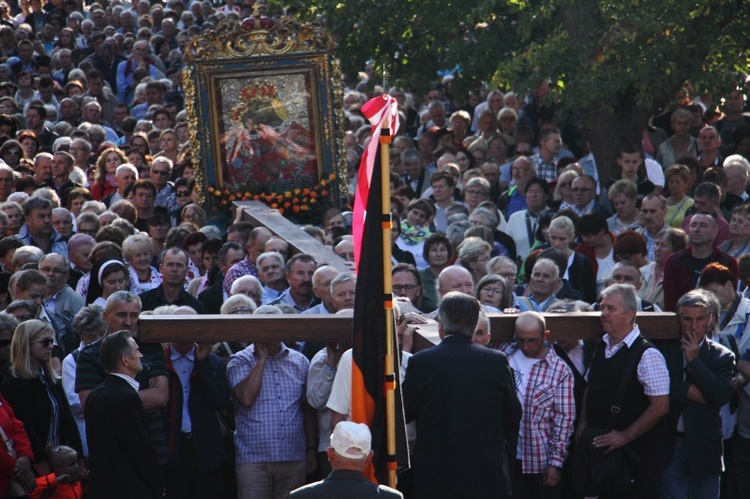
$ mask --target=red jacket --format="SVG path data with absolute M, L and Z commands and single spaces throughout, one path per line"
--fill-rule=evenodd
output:
M 27 457 L 33 462 L 33 454 L 30 443 L 22 422 L 16 418 L 10 405 L 4 399 L 0 394 L 0 425 L 8 438 L 14 441 L 14 448 L 18 457 Z M 15 472 L 15 468 L 16 460 L 9 455 L 4 443 L 0 442 L 0 496 L 4 496 L 8 489 L 10 481 Z
M 33 492 L 28 494 L 29 499 L 39 499 L 43 498 L 58 499 L 81 499 L 83 496 L 83 490 L 80 481 L 73 484 L 58 484 L 56 475 L 53 473 L 36 479 L 37 487 Z
M 664 297 L 664 311 L 675 312 L 677 302 L 681 296 L 691 290 L 695 289 L 699 274 L 694 272 L 692 256 L 692 247 L 686 249 L 673 254 L 666 260 L 665 264 L 663 281 Z M 736 260 L 731 256 L 714 247 L 710 260 L 711 263 L 715 262 L 725 266 L 729 269 L 733 277 L 733 285 L 736 289 L 738 277 L 738 268 Z

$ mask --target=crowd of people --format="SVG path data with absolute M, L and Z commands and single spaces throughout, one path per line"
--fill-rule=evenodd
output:
M 363 478 L 372 457 L 368 431 L 350 423 L 352 356 L 350 345 L 303 342 L 150 344 L 139 340 L 138 323 L 142 314 L 352 314 L 357 284 L 354 272 L 340 272 L 313 255 L 294 252 L 286 240 L 239 218 L 222 233 L 199 204 L 181 78 L 186 42 L 226 19 L 242 20 L 253 13 L 249 3 L 119 1 L 24 0 L 0 4 L 0 338 L 0 492 L 3 497 L 211 497 L 276 498 L 363 493 L 399 497 L 584 497 L 571 453 L 584 440 L 603 450 L 629 449 L 641 462 L 630 489 L 615 491 L 633 497 L 750 497 L 750 333 L 746 332 L 750 306 L 750 210 L 748 206 L 750 119 L 742 87 L 715 103 L 707 93 L 654 117 L 639 143 L 622 143 L 615 164 L 599 169 L 585 139 L 555 119 L 555 100 L 546 84 L 529 92 L 493 90 L 458 98 L 448 77 L 425 92 L 376 85 L 372 65 L 344 95 L 345 143 L 351 194 L 371 128 L 359 110 L 368 98 L 386 91 L 398 101 L 401 126 L 391 148 L 392 276 L 407 432 L 413 467 L 399 476 L 400 492 L 369 486 Z M 354 261 L 349 197 L 325 213 L 319 224 L 299 228 L 345 260 Z M 551 341 L 543 313 L 600 310 L 603 341 Z M 682 341 L 661 343 L 644 341 L 635 320 L 639 311 L 676 311 Z M 487 313 L 517 314 L 513 342 L 493 340 Z M 437 347 L 412 355 L 416 328 L 436 319 L 442 341 Z M 624 393 L 618 417 L 610 417 L 619 383 Z

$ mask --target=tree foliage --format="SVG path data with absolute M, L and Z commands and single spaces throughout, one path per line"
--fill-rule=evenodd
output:
M 322 16 L 338 40 L 338 53 L 344 72 L 353 78 L 371 58 L 379 69 L 386 68 L 390 83 L 401 83 L 422 93 L 438 76 L 438 71 L 461 65 L 461 77 L 455 81 L 455 91 L 461 94 L 481 81 L 491 81 L 506 88 L 535 88 L 544 77 L 553 82 L 560 117 L 586 130 L 603 179 L 608 177 L 607 165 L 612 165 L 618 142 L 638 139 L 650 116 L 680 97 L 686 85 L 719 95 L 738 83 L 739 76 L 749 70 L 745 52 L 750 44 L 750 8 L 744 0 L 663 0 L 657 3 L 638 0 L 524 0 L 461 2 L 454 0 L 432 0 L 428 2 L 388 0 L 345 2 L 337 0 L 312 0 L 311 14 Z

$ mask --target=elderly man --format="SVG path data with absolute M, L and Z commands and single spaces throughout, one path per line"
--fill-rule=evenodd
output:
M 138 393 L 147 415 L 148 433 L 157 450 L 160 466 L 167 463 L 167 444 L 161 412 L 166 407 L 169 397 L 169 388 L 168 373 L 163 350 L 159 344 L 139 342 L 137 337 L 138 321 L 141 310 L 141 299 L 136 295 L 128 291 L 117 291 L 108 297 L 103 316 L 111 331 L 127 330 L 135 335 L 136 342 L 144 358 L 144 365 L 150 366 L 148 370 L 142 371 L 135 376 L 138 387 Z M 75 391 L 79 394 L 82 408 L 86 411 L 87 399 L 93 389 L 100 385 L 106 379 L 106 372 L 101 352 L 102 341 L 99 340 L 82 349 L 77 358 Z M 91 446 L 91 436 L 89 442 Z
M 74 218 L 71 212 L 65 208 L 53 208 L 52 213 L 52 220 L 53 228 L 67 241 L 73 234 L 73 228 Z
M 638 457 L 640 464 L 630 498 L 657 498 L 657 479 L 660 468 L 667 464 L 671 458 L 667 445 L 663 445 L 666 426 L 659 424 L 669 410 L 670 376 L 663 355 L 642 337 L 636 324 L 637 304 L 635 289 L 629 285 L 614 284 L 602 291 L 601 310 L 601 320 L 604 331 L 603 341 L 598 344 L 589 368 L 588 385 L 584 398 L 584 410 L 579 421 L 578 434 L 582 434 L 586 428 L 607 428 L 617 392 L 612 380 L 620 380 L 628 385 L 612 430 L 593 438 L 593 444 L 605 452 L 628 445 Z M 635 356 L 636 364 L 629 373 L 629 378 L 621 379 L 631 356 Z M 605 494 L 618 492 L 609 490 Z
M 558 154 L 563 144 L 559 130 L 555 128 L 547 128 L 540 133 L 539 142 L 539 152 L 530 158 L 531 162 L 535 163 L 537 167 L 537 175 L 548 182 L 556 181 L 557 175 L 557 166 L 555 158 Z
M 527 156 L 520 156 L 513 161 L 511 168 L 513 187 L 501 195 L 497 201 L 498 207 L 504 215 L 507 220 L 513 213 L 527 209 L 528 205 L 526 201 L 525 191 L 527 182 L 536 176 L 536 165 Z
M 94 238 L 85 234 L 75 234 L 68 240 L 68 247 L 70 263 L 69 276 L 67 283 L 71 288 L 75 289 L 79 279 L 90 272 L 93 265 L 89 257 L 92 250 L 96 243 Z
M 573 373 L 565 362 L 557 355 L 548 342 L 549 336 L 544 316 L 536 312 L 522 312 L 515 321 L 514 342 L 508 344 L 503 350 L 513 371 L 516 384 L 516 394 L 522 407 L 521 429 L 516 454 L 517 461 L 513 478 L 514 497 L 548 497 L 559 494 L 562 467 L 567 455 L 567 446 L 574 429 L 575 410 Z
M 633 286 L 639 292 L 643 284 L 643 278 L 640 269 L 633 263 L 627 260 L 622 260 L 614 265 L 608 284 L 628 284 Z M 661 308 L 657 305 L 638 297 L 638 311 L 655 312 L 661 312 Z
M 92 148 L 90 143 L 80 137 L 71 141 L 70 152 L 74 157 L 75 165 L 84 171 L 86 171 L 90 165 Z
M 404 173 L 403 180 L 404 184 L 410 187 L 418 198 L 430 187 L 429 177 L 432 172 L 428 172 L 422 165 L 421 156 L 418 150 L 412 149 L 407 149 L 401 155 L 401 163 L 404 169 Z
M 135 86 L 133 79 L 133 74 L 137 68 L 141 66 L 146 67 L 152 80 L 156 80 L 163 75 L 159 72 L 149 59 L 150 48 L 148 42 L 143 40 L 139 40 L 133 44 L 133 52 L 130 58 L 118 64 L 116 79 L 117 85 L 119 102 L 129 104 L 132 99 Z
M 513 384 L 513 376 L 506 357 L 499 352 L 471 343 L 480 312 L 480 304 L 476 299 L 463 293 L 449 292 L 443 298 L 438 309 L 440 344 L 411 357 L 403 384 L 403 395 L 407 422 L 415 421 L 418 440 L 413 463 L 416 497 L 421 498 L 445 497 L 478 497 L 510 495 L 511 489 L 507 449 L 515 449 L 521 414 L 521 408 Z M 481 427 L 465 423 L 467 414 L 477 421 L 494 420 L 496 424 Z M 465 456 L 477 453 L 483 455 L 481 467 Z M 450 428 L 450 438 L 446 438 L 445 428 Z
M 156 188 L 157 193 L 154 202 L 154 206 L 161 206 L 166 207 L 170 214 L 174 214 L 179 210 L 179 206 L 177 202 L 175 187 L 169 182 L 172 176 L 173 166 L 173 162 L 168 158 L 161 156 L 154 159 L 150 168 L 150 179 Z
M 612 214 L 602 207 L 596 199 L 596 193 L 597 181 L 592 177 L 588 175 L 580 175 L 573 180 L 572 184 L 572 188 L 574 204 L 571 209 L 581 217 L 593 213 L 600 213 L 606 215 L 606 219 Z
M 528 287 L 530 291 L 527 295 L 527 300 L 518 299 L 518 304 L 521 305 L 521 310 L 526 311 L 530 302 L 533 311 L 546 311 L 557 299 L 555 295 L 564 283 L 560 275 L 560 268 L 552 259 L 546 258 L 539 258 L 536 262 L 532 270 Z
M 68 263 L 63 256 L 53 253 L 44 256 L 39 263 L 39 270 L 47 279 L 47 289 L 44 301 L 45 307 L 61 316 L 68 316 L 72 318 L 73 314 L 82 308 L 85 304 L 84 298 L 78 294 L 69 286 L 66 283 L 69 276 L 69 268 Z
M 42 186 L 51 185 L 53 178 L 52 170 L 53 158 L 52 154 L 43 152 L 36 155 L 34 159 L 34 180 L 37 186 Z
M 730 350 L 710 339 L 715 326 L 712 312 L 711 299 L 703 290 L 693 290 L 682 296 L 677 303 L 677 313 L 680 321 L 681 331 L 682 358 L 684 367 L 684 377 L 672 381 L 669 398 L 674 409 L 680 413 L 676 426 L 677 438 L 671 462 L 661 473 L 659 485 L 660 498 L 709 497 L 719 497 L 720 478 L 723 468 L 723 449 L 722 440 L 716 437 L 722 431 L 721 407 L 728 402 L 733 392 L 732 381 L 734 369 L 734 356 Z
M 334 314 L 336 311 L 331 299 L 331 284 L 335 277 L 339 275 L 339 270 L 327 265 L 319 268 L 314 272 L 312 279 L 312 290 L 313 294 L 320 302 L 320 303 L 300 313 L 303 314 L 324 314 L 322 315 Z
M 24 244 L 40 248 L 44 254 L 52 253 L 56 253 L 68 258 L 68 249 L 67 244 L 64 239 L 52 226 L 52 202 L 43 197 L 31 197 L 23 205 L 25 221 L 16 237 L 22 240 Z
M 259 256 L 256 263 L 260 280 L 263 284 L 263 291 L 262 304 L 267 304 L 278 297 L 287 287 L 284 270 L 285 264 L 284 256 L 277 251 L 268 250 Z M 312 293 L 316 294 L 314 288 Z M 313 280 L 313 288 L 314 286 L 314 278 Z
M 127 199 L 126 192 L 127 188 L 132 185 L 135 181 L 139 179 L 138 170 L 132 164 L 126 163 L 118 166 L 115 172 L 115 182 L 117 186 L 117 190 L 104 197 L 102 201 L 108 208 L 116 202 L 123 199 Z
M 690 245 L 687 249 L 672 254 L 665 262 L 663 283 L 664 295 L 664 310 L 669 311 L 675 311 L 677 300 L 685 293 L 695 288 L 700 273 L 707 264 L 714 262 L 719 263 L 727 267 L 732 273 L 736 285 L 737 273 L 737 263 L 733 257 L 722 252 L 714 246 L 718 231 L 716 220 L 713 215 L 701 212 L 696 214 L 691 217 L 688 233 L 690 240 Z
M 284 303 L 290 305 L 300 313 L 316 305 L 317 301 L 312 292 L 312 277 L 317 267 L 317 263 L 314 257 L 310 255 L 300 253 L 292 257 L 286 264 L 286 279 L 290 287 L 277 298 L 269 303 L 273 305 Z
M 745 190 L 748 182 L 748 176 L 750 172 L 750 163 L 742 155 L 731 155 L 724 160 L 723 168 L 727 176 L 727 181 L 726 190 L 727 196 L 732 195 L 738 197 L 744 202 L 750 197 Z
M 315 469 L 317 444 L 315 432 L 315 413 L 305 399 L 305 390 L 309 361 L 300 353 L 278 342 L 254 343 L 231 357 L 226 371 L 234 401 L 236 428 L 235 445 L 238 497 L 244 499 L 284 498 L 292 490 L 304 484 L 306 473 Z
M 364 471 L 372 461 L 373 453 L 371 449 L 371 434 L 367 425 L 344 421 L 337 424 L 330 438 L 330 445 L 326 450 L 331 472 L 324 480 L 307 485 L 294 491 L 289 495 L 290 499 L 312 499 L 320 497 L 346 497 L 395 499 L 404 497 L 401 493 L 388 487 L 371 483 L 364 475 Z

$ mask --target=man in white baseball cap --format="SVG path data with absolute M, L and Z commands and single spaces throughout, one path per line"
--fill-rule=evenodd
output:
M 330 446 L 327 450 L 327 455 L 333 471 L 324 480 L 301 487 L 290 494 L 290 499 L 303 499 L 323 497 L 348 497 L 388 499 L 404 498 L 401 493 L 383 485 L 379 486 L 368 481 L 363 472 L 372 460 L 373 454 L 371 447 L 371 434 L 367 425 L 343 421 L 336 425 L 330 440 Z

